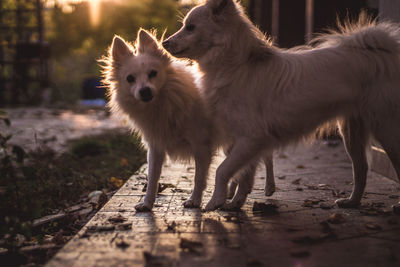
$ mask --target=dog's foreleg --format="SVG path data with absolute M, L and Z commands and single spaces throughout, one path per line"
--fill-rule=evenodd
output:
M 244 166 L 248 164 L 258 156 L 262 149 L 259 142 L 246 138 L 239 138 L 235 143 L 231 152 L 218 168 L 216 172 L 215 190 L 211 199 L 208 203 L 205 208 L 206 211 L 214 210 L 220 207 L 225 203 L 227 196 L 227 183 L 232 176 L 239 170 Z
M 239 178 L 234 176 L 234 177 L 231 178 L 228 187 L 228 192 L 227 197 L 228 199 L 232 199 L 234 196 L 236 192 L 238 185 L 238 180 Z M 224 148 L 224 152 L 225 156 L 229 155 L 230 151 L 231 151 L 233 146 L 229 146 Z M 236 176 L 238 176 L 237 174 Z
M 236 192 L 237 186 L 238 188 L 238 182 L 234 179 L 236 178 L 232 178 L 230 182 L 229 183 L 228 188 L 228 192 L 227 197 L 228 199 L 232 199 L 234 196 Z
M 341 123 L 340 127 L 341 133 L 344 140 L 345 147 L 348 154 L 351 159 L 352 163 L 353 173 L 353 177 L 354 183 L 352 192 L 350 198 L 344 199 L 340 199 L 336 200 L 337 205 L 342 208 L 354 208 L 359 206 L 363 194 L 365 189 L 367 176 L 368 166 L 366 155 L 366 147 L 368 140 L 369 133 L 365 128 L 363 123 L 361 119 L 353 118 L 347 118 Z
M 148 168 L 148 177 L 146 194 L 143 202 L 136 205 L 135 208 L 138 211 L 150 211 L 153 207 L 158 190 L 158 183 L 161 173 L 162 165 L 164 161 L 165 156 L 165 152 L 162 152 L 151 146 L 149 149 L 148 156 L 149 167 Z
M 199 208 L 201 203 L 202 197 L 203 192 L 206 186 L 207 176 L 212 156 L 212 152 L 208 148 L 204 147 L 198 150 L 195 154 L 195 162 L 196 166 L 194 184 L 195 182 L 194 189 L 190 198 L 184 202 L 184 208 Z
M 242 170 L 241 169 L 237 175 L 239 176 L 238 184 L 238 188 L 236 193 L 233 198 L 230 202 L 226 203 L 222 206 L 222 209 L 227 210 L 239 210 L 244 204 L 246 200 L 249 193 L 251 193 L 254 183 L 254 179 L 257 166 L 257 162 L 255 162 L 245 166 Z
M 265 196 L 272 196 L 275 191 L 275 182 L 274 178 L 273 161 L 273 153 L 268 151 L 269 152 L 265 152 L 263 156 L 263 160 L 265 164 L 266 172 L 266 177 L 265 192 Z

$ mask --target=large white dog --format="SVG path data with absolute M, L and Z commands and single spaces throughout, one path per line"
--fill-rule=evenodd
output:
M 148 184 L 144 201 L 135 206 L 137 211 L 148 211 L 152 209 L 156 198 L 162 167 L 166 154 L 171 158 L 186 161 L 194 159 L 196 165 L 194 190 L 190 198 L 183 203 L 186 208 L 196 208 L 200 207 L 209 167 L 215 150 L 219 147 L 229 148 L 231 144 L 229 139 L 224 139 L 219 130 L 218 125 L 214 123 L 213 117 L 202 96 L 202 92 L 195 82 L 197 77 L 191 67 L 170 57 L 151 33 L 141 29 L 138 33 L 138 37 L 134 47 L 116 35 L 107 57 L 103 58 L 104 78 L 103 82 L 107 85 L 110 100 L 108 104 L 112 112 L 120 116 L 126 117 L 132 129 L 140 132 L 148 148 Z M 226 205 L 227 209 L 241 208 L 252 187 L 258 161 L 254 161 L 242 169 L 240 173 L 232 179 L 236 181 L 231 187 L 233 195 L 237 181 L 238 187 L 235 195 L 230 203 Z M 271 195 L 275 189 L 272 165 L 272 154 L 267 153 L 262 156 L 267 168 L 266 195 Z
M 204 74 L 204 87 L 208 105 L 212 108 L 212 113 L 234 141 L 234 146 L 230 154 L 219 167 L 216 173 L 216 187 L 212 198 L 205 208 L 211 211 L 223 205 L 226 199 L 228 179 L 239 169 L 265 151 L 270 151 L 299 140 L 312 132 L 319 126 L 329 121 L 338 120 L 346 148 L 353 164 L 354 187 L 350 198 L 336 200 L 340 207 L 355 207 L 359 205 L 365 187 L 367 170 L 366 147 L 371 136 L 379 141 L 387 153 L 400 177 L 400 31 L 399 25 L 384 22 L 377 23 L 362 15 L 357 23 L 347 23 L 339 27 L 339 31 L 324 35 L 315 40 L 314 48 L 302 50 L 285 50 L 276 48 L 246 17 L 241 6 L 235 0 L 209 0 L 190 11 L 184 20 L 182 28 L 162 44 L 173 56 L 193 59 L 197 61 L 201 70 Z

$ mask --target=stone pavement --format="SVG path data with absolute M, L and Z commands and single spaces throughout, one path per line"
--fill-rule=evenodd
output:
M 400 197 L 400 185 L 375 173 L 370 173 L 363 205 L 360 209 L 339 209 L 333 204 L 336 198 L 350 195 L 352 184 L 351 166 L 341 143 L 337 146 L 318 142 L 312 145 L 290 148 L 276 154 L 274 158 L 276 181 L 278 189 L 272 197 L 265 197 L 263 191 L 265 179 L 264 170 L 261 166 L 257 174 L 254 189 L 243 209 L 238 212 L 219 211 L 204 213 L 196 209 L 183 209 L 182 202 L 189 197 L 193 184 L 194 167 L 168 162 L 164 167 L 161 182 L 169 186 L 158 196 L 153 212 L 135 213 L 134 205 L 143 198 L 142 188 L 146 177 L 141 174 L 132 177 L 93 218 L 46 266 L 50 266 L 228 266 L 400 266 L 400 216 L 392 214 L 390 205 L 398 202 Z M 220 156 L 213 165 L 203 204 L 211 198 L 215 169 L 220 161 Z M 255 202 L 267 203 L 264 210 L 252 210 Z
M 80 138 L 87 135 L 96 135 L 108 130 L 116 130 L 124 127 L 123 122 L 111 116 L 104 109 L 92 109 L 84 108 L 73 110 L 68 110 L 41 108 L 33 107 L 29 108 L 18 108 L 6 109 L 11 121 L 11 127 L 7 127 L 4 123 L 0 123 L 0 131 L 13 135 L 10 144 L 16 144 L 21 146 L 26 150 L 33 150 L 44 145 L 59 153 L 64 152 L 68 146 L 68 141 Z

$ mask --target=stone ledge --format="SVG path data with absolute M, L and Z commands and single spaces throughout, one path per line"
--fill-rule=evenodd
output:
M 277 191 L 273 196 L 268 198 L 264 196 L 265 170 L 261 166 L 257 172 L 254 188 L 242 210 L 238 212 L 219 211 L 204 213 L 197 209 L 184 209 L 182 205 L 193 186 L 193 167 L 174 163 L 164 164 L 161 182 L 173 184 L 175 188 L 168 188 L 158 196 L 153 212 L 137 213 L 134 209 L 134 205 L 143 198 L 142 188 L 143 176 L 133 176 L 88 223 L 46 266 L 53 267 L 65 266 L 69 267 L 116 266 L 315 266 L 400 266 L 400 216 L 392 214 L 390 206 L 400 200 L 400 185 L 374 172 L 369 172 L 366 193 L 363 199 L 363 206 L 359 209 L 340 209 L 333 205 L 336 198 L 349 196 L 352 186 L 351 164 L 342 146 L 332 147 L 317 143 L 311 146 L 297 146 L 296 150 L 289 148 L 274 157 Z M 255 201 L 277 204 L 277 214 L 254 212 L 252 208 Z M 215 170 L 222 158 L 217 158 L 213 164 L 204 197 L 203 205 L 210 199 L 213 188 Z M 327 221 L 335 213 L 343 217 L 344 222 L 330 225 Z

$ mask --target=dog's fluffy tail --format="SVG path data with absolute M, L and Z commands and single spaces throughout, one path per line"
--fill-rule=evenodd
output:
M 352 20 L 348 18 L 343 22 L 337 21 L 337 30 L 330 29 L 327 34 L 322 34 L 313 39 L 310 44 L 315 47 L 338 46 L 345 46 L 356 49 L 367 49 L 365 50 L 380 52 L 380 51 L 400 55 L 400 24 L 387 21 L 377 22 L 377 19 L 374 19 L 365 12 L 361 12 L 357 20 Z

